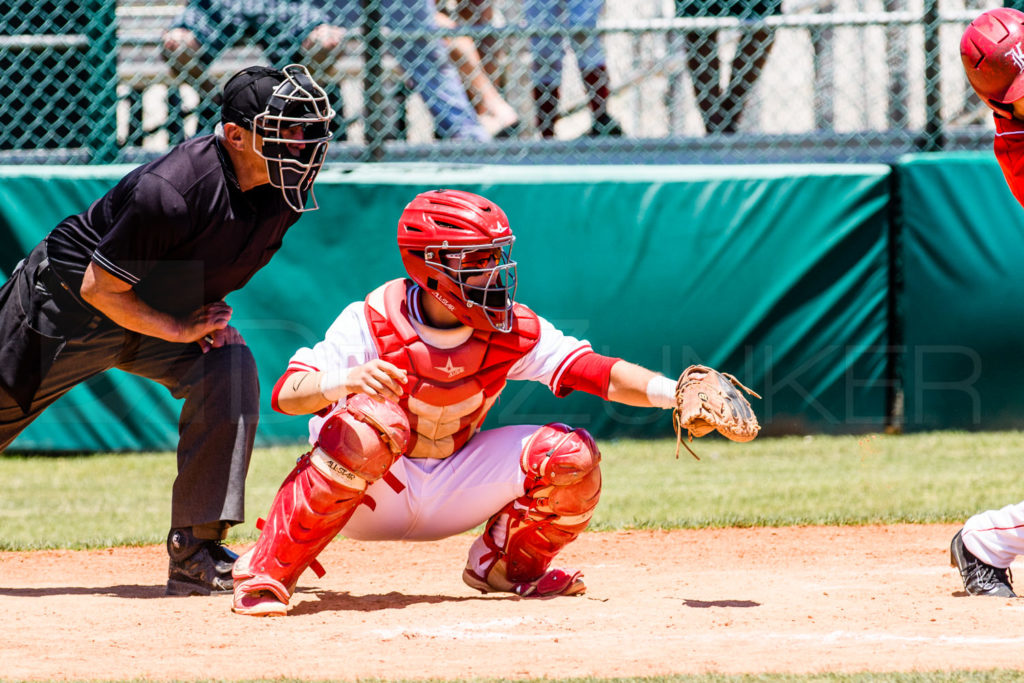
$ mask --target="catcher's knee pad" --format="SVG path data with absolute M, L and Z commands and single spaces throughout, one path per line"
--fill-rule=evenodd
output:
M 525 494 L 507 505 L 492 520 L 472 551 L 467 573 L 480 577 L 494 587 L 532 582 L 543 576 L 557 553 L 587 527 L 599 500 L 601 483 L 599 450 L 588 432 L 554 422 L 541 428 L 525 443 L 520 463 L 527 476 Z
M 527 476 L 525 484 L 526 493 L 524 498 L 531 500 L 530 508 L 548 516 L 553 515 L 560 518 L 564 524 L 573 524 L 572 517 L 592 512 L 598 502 L 601 481 L 599 468 L 600 452 L 591 435 L 584 429 L 573 429 L 562 423 L 552 423 L 542 427 L 529 438 L 524 446 L 521 457 L 521 468 Z
M 302 458 L 278 491 L 257 544 L 235 564 L 236 594 L 268 589 L 286 603 L 300 575 L 342 528 L 363 498 L 368 484 L 380 478 L 407 446 L 409 435 L 408 419 L 395 403 L 375 401 L 363 395 L 349 397 L 346 406 L 332 413 L 322 426 L 315 449 Z
M 363 489 L 366 482 L 373 482 L 380 478 L 407 447 L 410 435 L 408 418 L 398 405 L 390 401 L 377 401 L 362 394 L 349 396 L 346 405 L 330 414 L 321 427 L 313 456 L 319 452 L 329 456 L 326 462 L 336 473 L 351 480 L 356 486 L 361 479 Z

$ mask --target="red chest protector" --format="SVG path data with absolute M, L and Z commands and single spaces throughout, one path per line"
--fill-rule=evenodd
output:
M 515 305 L 513 329 L 507 333 L 480 330 L 440 331 L 425 327 L 410 318 L 407 299 L 408 290 L 415 285 L 409 280 L 394 280 L 370 293 L 365 301 L 365 316 L 379 356 L 407 372 L 408 380 L 400 405 L 408 414 L 412 435 L 406 455 L 413 457 L 445 458 L 460 449 L 478 429 L 506 383 L 511 366 L 534 348 L 539 338 L 540 328 L 538 317 L 525 306 Z

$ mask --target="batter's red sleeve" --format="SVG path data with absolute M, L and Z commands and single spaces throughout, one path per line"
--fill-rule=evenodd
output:
M 573 359 L 563 372 L 559 382 L 554 391 L 555 395 L 559 397 L 565 397 L 573 391 L 578 390 L 599 396 L 607 400 L 611 368 L 622 359 L 601 355 L 591 350 Z
M 994 116 L 996 131 L 994 143 L 994 151 L 1008 185 L 1018 202 L 1024 206 L 1024 122 Z

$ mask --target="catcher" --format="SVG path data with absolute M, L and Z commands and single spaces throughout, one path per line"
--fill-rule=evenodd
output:
M 598 503 L 601 487 L 599 449 L 588 432 L 561 424 L 508 426 L 479 432 L 481 423 L 509 379 L 542 381 L 559 397 L 578 389 L 628 405 L 674 409 L 678 433 L 699 436 L 715 429 L 741 442 L 755 438 L 759 425 L 733 379 L 702 366 L 690 367 L 677 382 L 629 362 L 595 353 L 588 342 L 568 336 L 515 300 L 516 264 L 509 255 L 514 238 L 504 211 L 486 198 L 462 191 L 438 190 L 417 195 L 401 214 L 397 241 L 409 278 L 389 281 L 344 309 L 319 344 L 296 351 L 273 391 L 272 407 L 286 414 L 309 414 L 311 452 L 303 455 L 276 495 L 257 543 L 234 564 L 233 612 L 257 616 L 284 615 L 299 576 L 307 568 L 320 569 L 314 559 L 336 534 L 359 540 L 435 540 L 470 530 L 486 521 L 485 532 L 471 545 L 462 579 L 474 590 L 532 596 L 579 595 L 586 590 L 581 571 L 551 567 L 554 557 L 586 528 Z

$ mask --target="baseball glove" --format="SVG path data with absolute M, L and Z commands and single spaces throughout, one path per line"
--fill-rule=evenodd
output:
M 732 441 L 745 442 L 754 439 L 760 428 L 756 416 L 747 400 L 738 388 L 753 396 L 760 398 L 758 394 L 746 387 L 733 376 L 702 365 L 692 365 L 683 371 L 677 382 L 675 393 L 676 405 L 673 409 L 673 421 L 677 438 L 676 458 L 681 444 L 696 458 L 700 459 L 686 442 L 716 430 Z M 688 437 L 684 442 L 683 435 L 684 430 Z

